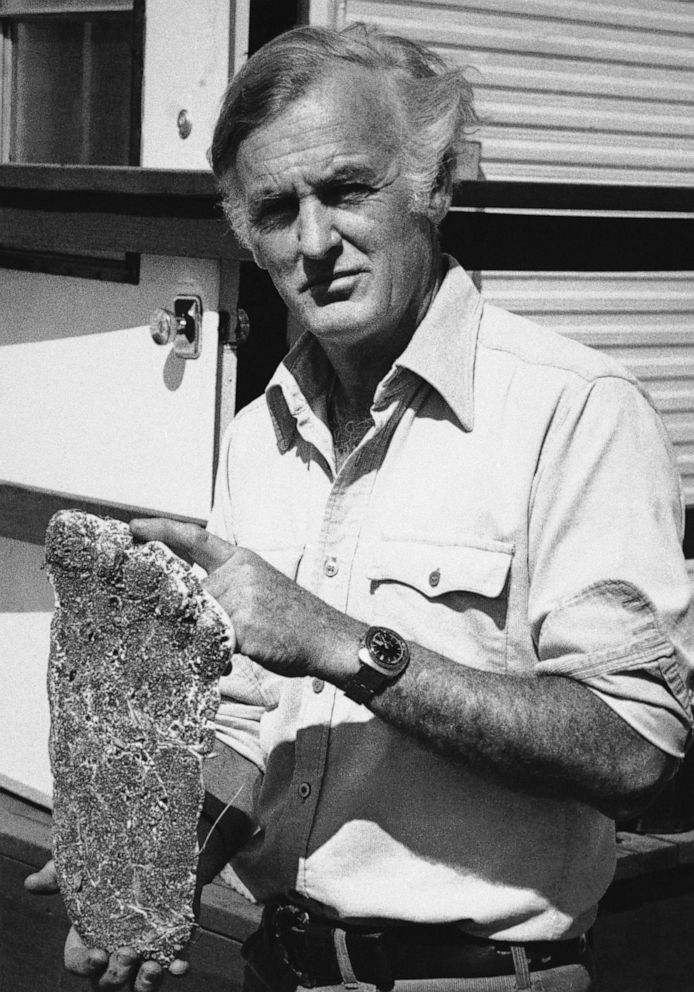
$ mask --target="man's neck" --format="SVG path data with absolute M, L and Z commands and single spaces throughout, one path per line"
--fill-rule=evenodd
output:
M 384 335 L 370 348 L 360 343 L 347 348 L 333 342 L 329 345 L 323 344 L 324 351 L 335 373 L 338 387 L 337 395 L 342 409 L 348 410 L 350 418 L 360 419 L 367 417 L 378 385 L 408 345 L 419 324 L 426 314 L 443 280 L 445 265 L 438 251 L 434 257 L 431 274 L 426 290 L 415 308 L 405 314 L 398 327 L 389 335 Z
M 363 397 L 357 407 L 343 390 L 336 376 L 327 396 L 327 408 L 328 424 L 331 431 L 337 469 L 339 470 L 344 462 L 358 445 L 373 424 L 370 412 L 371 398 Z

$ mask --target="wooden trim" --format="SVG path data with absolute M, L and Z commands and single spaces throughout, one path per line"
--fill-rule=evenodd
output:
M 650 213 L 673 212 L 694 213 L 694 187 L 680 187 L 630 186 L 486 180 L 482 182 L 464 181 L 456 184 L 453 203 L 454 207 L 496 208 L 542 210 L 546 209 L 644 212 Z
M 212 172 L 204 170 L 169 170 L 127 166 L 20 164 L 0 164 L 0 189 L 19 189 L 63 191 L 78 191 L 83 193 L 106 192 L 137 195 L 144 197 L 163 195 L 178 197 L 200 196 L 219 197 L 217 184 Z
M 47 214 L 56 213 L 74 214 L 91 213 L 108 213 L 126 216 L 183 218 L 198 220 L 223 220 L 223 212 L 216 196 L 185 195 L 181 196 L 164 193 L 147 195 L 110 191 L 79 190 L 7 189 L 0 187 L 0 206 L 25 211 L 40 211 Z
M 246 259 L 251 255 L 236 242 L 223 217 L 216 183 L 211 173 L 194 170 L 152 170 L 129 167 L 50 166 L 4 165 L 0 167 L 0 247 L 10 251 L 57 252 L 85 256 L 96 250 L 114 253 L 131 252 L 209 258 Z
M 139 166 L 141 158 L 142 130 L 142 110 L 144 75 L 145 20 L 145 6 L 146 0 L 133 0 L 131 26 L 131 58 L 130 99 L 130 143 L 128 161 L 131 166 Z
M 110 253 L 131 252 L 204 258 L 250 258 L 249 254 L 238 245 L 222 219 L 200 219 L 138 216 L 108 213 L 62 213 L 53 211 L 27 210 L 0 207 L 0 247 L 10 250 L 60 251 L 68 254 L 83 255 L 97 250 Z
M 684 555 L 686 559 L 694 559 L 694 506 L 687 506 L 685 510 L 685 522 L 683 546 Z
M 694 218 L 626 217 L 492 213 L 462 210 L 454 208 L 443 221 L 441 229 L 443 247 L 452 254 L 469 270 L 576 272 L 580 271 L 603 272 L 681 271 L 694 270 Z
M 133 9 L 134 0 L 2 0 L 0 7 L 0 17 L 27 17 L 63 14 L 81 14 L 119 12 L 126 12 Z
M 11 250 L 0 248 L 0 267 L 22 271 L 61 275 L 76 278 L 86 278 L 137 285 L 139 281 L 140 265 L 140 254 L 132 252 L 124 252 L 120 257 L 108 258 L 101 256 L 75 255 L 55 252 L 31 250 Z
M 125 506 L 121 504 L 101 503 L 70 495 L 43 491 L 0 482 L 0 537 L 21 541 L 43 547 L 46 528 L 52 515 L 60 509 L 77 509 L 100 516 L 115 518 L 127 523 L 136 516 L 153 516 L 152 511 L 133 506 Z M 206 522 L 201 519 L 177 517 L 202 525 Z

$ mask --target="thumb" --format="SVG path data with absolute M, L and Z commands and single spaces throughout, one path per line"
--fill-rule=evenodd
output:
M 53 894 L 59 892 L 59 888 L 57 878 L 54 861 L 51 859 L 38 871 L 26 877 L 24 883 L 25 888 L 29 891 L 35 894 Z
M 159 541 L 165 544 L 181 557 L 202 567 L 209 573 L 223 565 L 233 554 L 235 550 L 234 546 L 210 533 L 203 528 L 191 523 L 186 523 L 165 518 L 133 519 L 129 525 L 134 538 L 139 541 Z

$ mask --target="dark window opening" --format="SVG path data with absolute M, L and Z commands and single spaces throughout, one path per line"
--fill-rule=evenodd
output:
M 10 134 L 9 161 L 20 163 L 131 165 L 132 67 L 132 13 L 125 12 L 73 17 L 46 17 L 10 21 L 11 53 Z
M 13 3 L 7 16 L 0 16 L 0 162 L 21 166 L 50 165 L 71 166 L 138 166 L 140 161 L 145 0 L 66 0 L 62 13 L 43 13 L 37 0 Z M 57 243 L 54 251 L 10 251 L 0 242 L 0 267 L 5 267 L 115 281 L 138 282 L 140 257 L 132 253 L 91 252 L 87 255 L 64 254 Z

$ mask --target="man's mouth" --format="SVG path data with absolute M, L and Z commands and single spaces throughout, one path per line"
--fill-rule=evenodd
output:
M 301 287 L 301 291 L 339 289 L 345 288 L 350 280 L 356 278 L 361 272 L 361 270 L 342 270 L 333 272 L 325 273 L 307 279 Z

